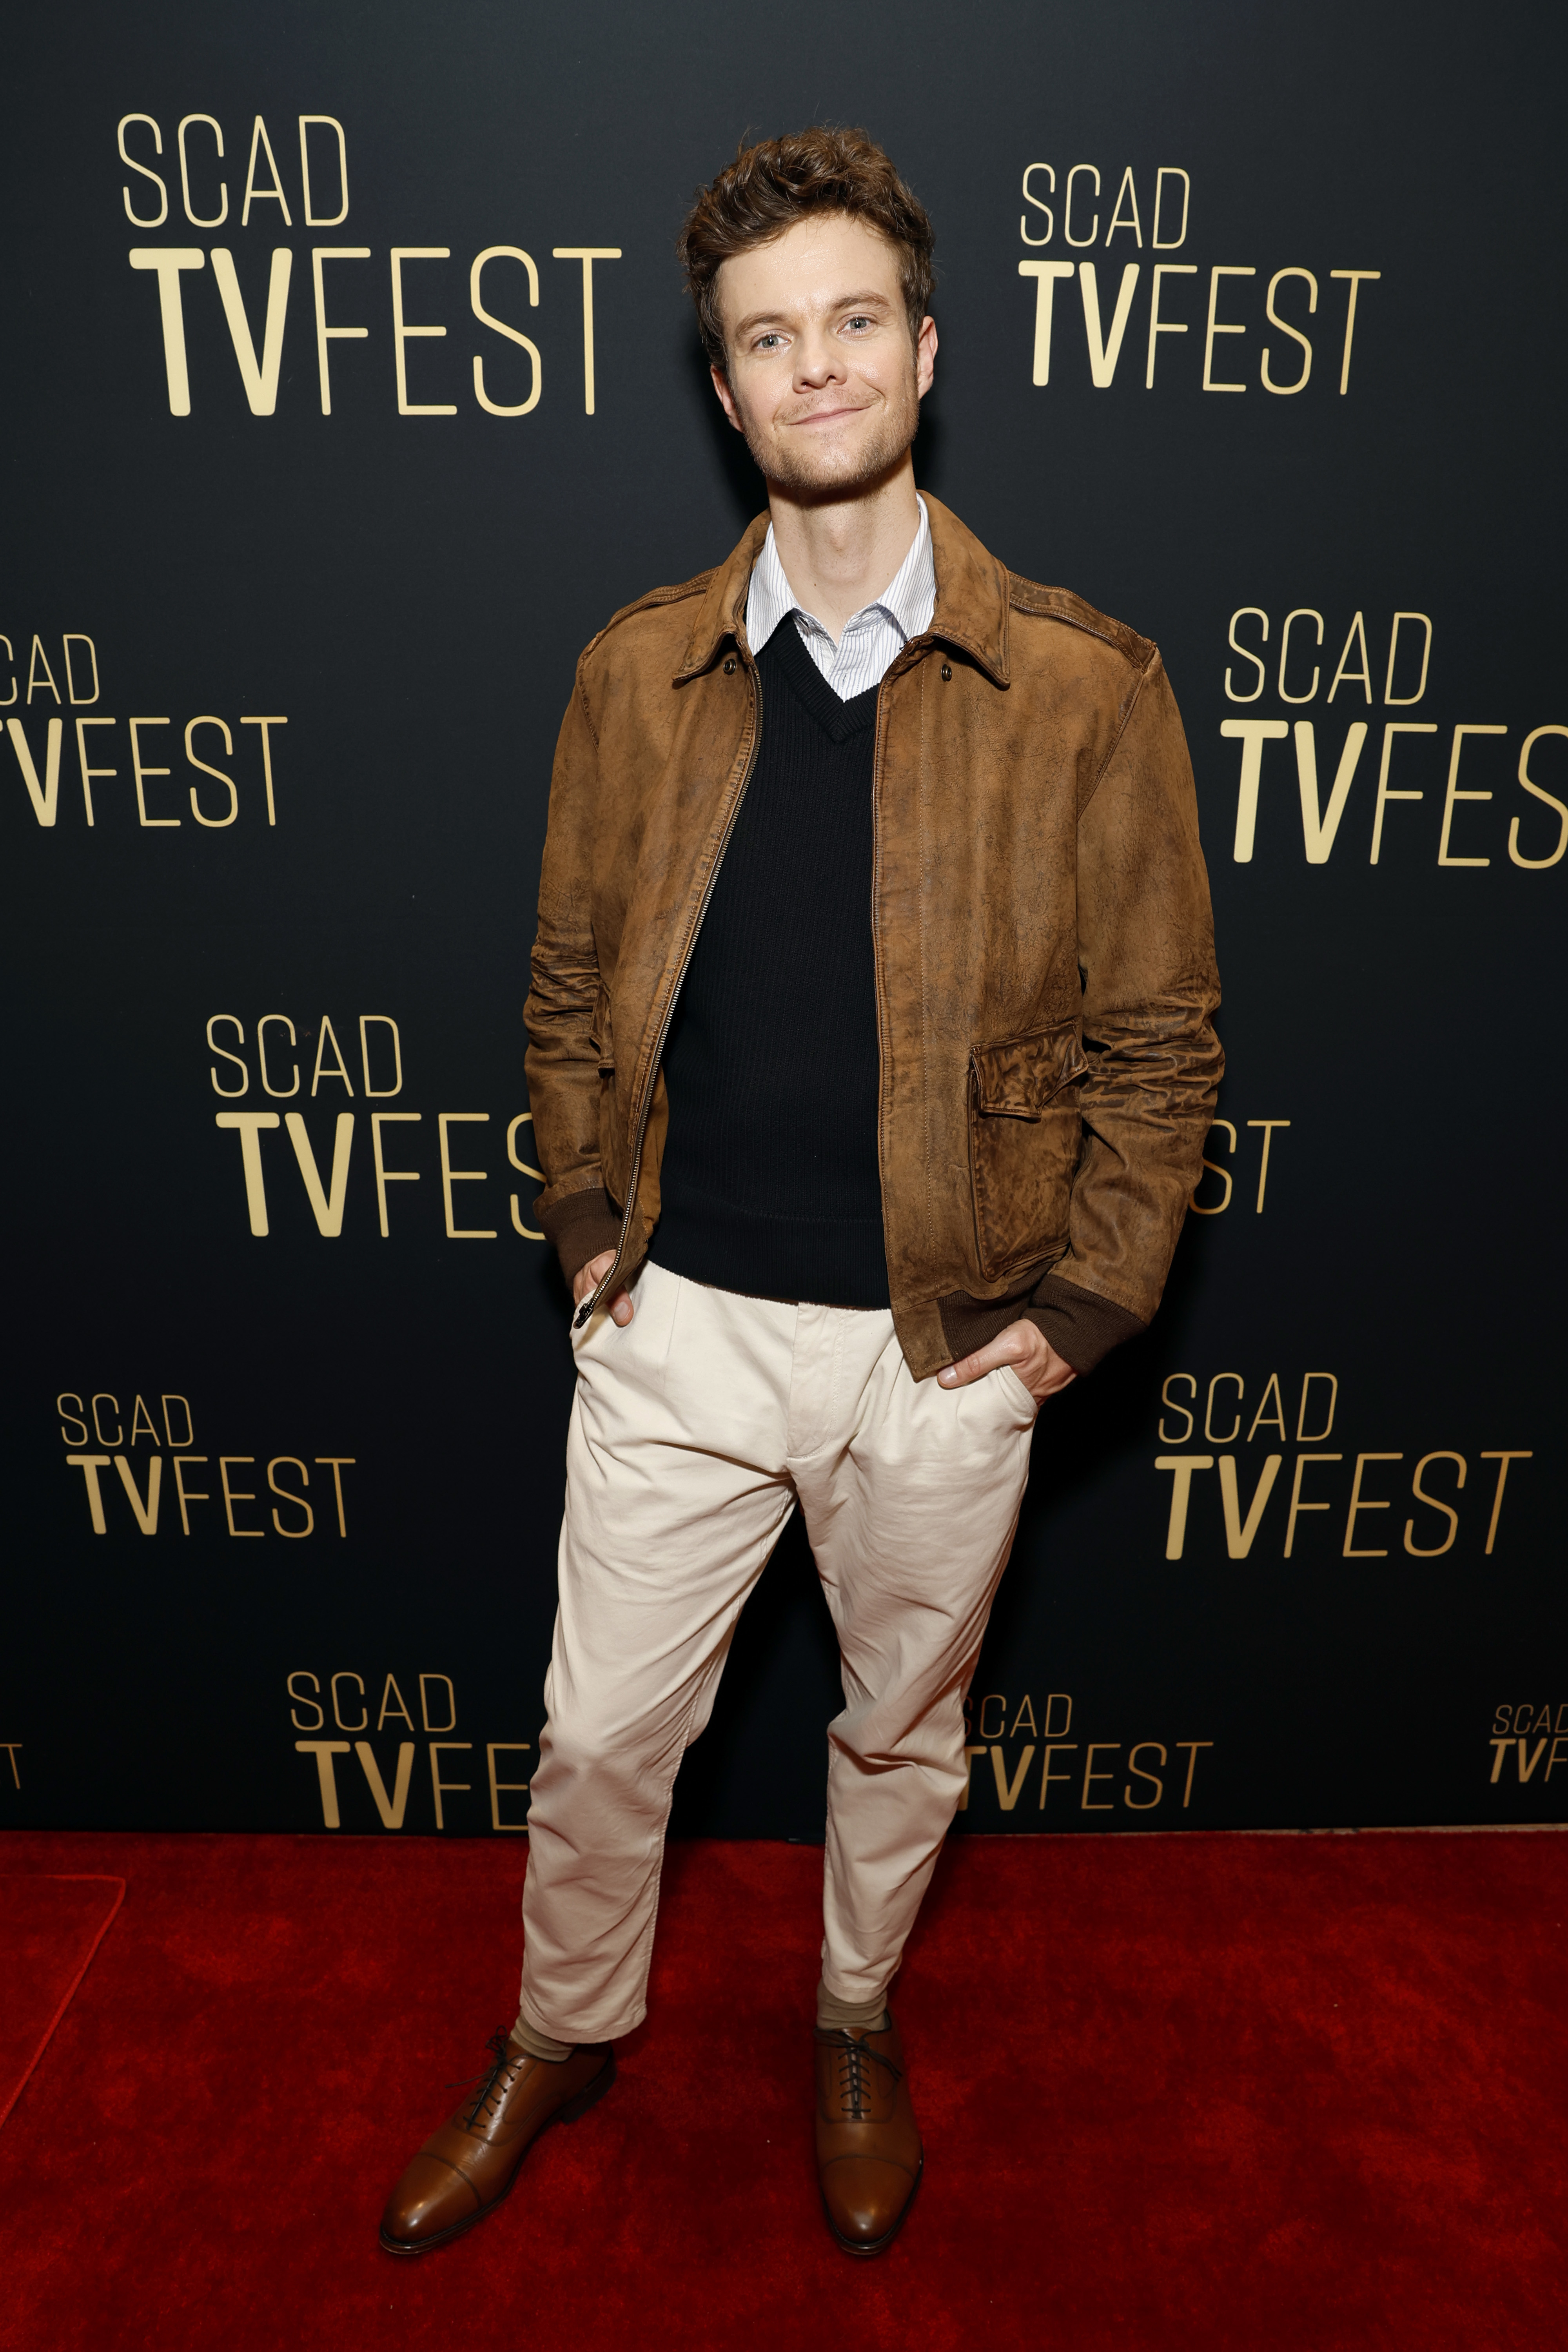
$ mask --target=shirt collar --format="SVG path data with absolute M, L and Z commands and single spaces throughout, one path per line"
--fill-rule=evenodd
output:
M 916 536 L 902 564 L 888 588 L 861 611 L 883 613 L 907 642 L 929 626 L 935 607 L 936 583 L 930 520 L 924 499 L 917 496 L 920 518 Z M 752 574 L 746 607 L 746 637 L 753 655 L 759 655 L 783 619 L 798 611 L 818 629 L 823 625 L 802 606 L 791 589 L 777 551 L 772 523 Z M 857 613 L 846 625 L 847 629 L 862 616 Z

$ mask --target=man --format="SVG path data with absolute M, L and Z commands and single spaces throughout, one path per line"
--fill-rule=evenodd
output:
M 914 481 L 910 450 L 936 356 L 930 221 L 866 135 L 816 130 L 743 152 L 698 198 L 680 243 L 719 399 L 765 477 L 769 508 L 722 567 L 626 607 L 584 653 L 556 756 L 528 1010 L 528 1079 L 546 1187 L 538 1206 L 572 1288 L 577 1367 L 553 1653 L 531 1809 L 521 2016 L 472 2097 L 414 2159 L 388 2202 L 381 2242 L 407 2255 L 443 2242 L 494 2210 L 540 2128 L 578 2116 L 614 2082 L 613 2042 L 642 2020 L 666 1821 L 679 1757 L 707 1720 L 734 1623 L 793 1507 L 802 1507 L 842 1650 L 846 1706 L 829 1728 L 823 1960 L 814 2042 L 818 2171 L 828 2225 L 847 2252 L 879 2253 L 907 2214 L 923 2158 L 889 1988 L 965 1780 L 963 1702 L 1021 1505 L 1037 1411 L 1153 1315 L 1196 1174 L 1221 1068 L 1208 894 L 1181 723 L 1155 647 L 1067 593 L 1012 575 Z

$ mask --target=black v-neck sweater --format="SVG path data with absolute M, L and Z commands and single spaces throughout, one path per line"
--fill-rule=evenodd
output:
M 889 1307 L 878 1148 L 879 1058 L 871 924 L 874 749 L 878 688 L 842 702 L 815 666 L 791 617 L 784 620 L 757 658 L 763 719 L 757 758 L 684 982 L 663 1057 L 670 1115 L 660 1177 L 663 1211 L 651 1250 L 656 1262 L 692 1280 L 752 1296 L 862 1308 Z

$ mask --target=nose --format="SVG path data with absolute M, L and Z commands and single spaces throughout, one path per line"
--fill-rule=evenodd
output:
M 825 329 L 813 327 L 802 336 L 797 346 L 795 381 L 800 390 L 816 389 L 837 381 L 843 381 L 847 372 L 843 355 Z

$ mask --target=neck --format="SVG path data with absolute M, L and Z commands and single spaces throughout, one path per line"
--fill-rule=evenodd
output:
M 911 454 L 907 449 L 889 471 L 840 501 L 807 500 L 787 488 L 769 482 L 769 507 L 779 557 L 794 594 L 837 639 L 849 617 L 880 594 L 896 576 L 910 549 L 920 525 Z

